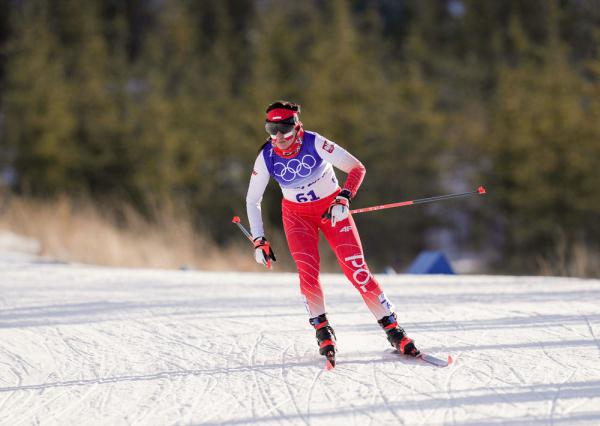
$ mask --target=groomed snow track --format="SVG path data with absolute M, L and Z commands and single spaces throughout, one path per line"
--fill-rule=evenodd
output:
M 325 371 L 298 292 L 297 275 L 266 272 L 255 274 L 113 269 L 45 263 L 36 259 L 0 260 L 0 425 L 328 425 L 600 425 L 600 281 L 541 277 L 474 276 L 378 276 L 384 290 L 397 307 L 401 323 L 420 346 L 433 354 L 454 356 L 454 364 L 443 369 L 395 355 L 356 291 L 341 275 L 323 275 L 331 321 L 337 333 L 339 351 L 335 371 Z

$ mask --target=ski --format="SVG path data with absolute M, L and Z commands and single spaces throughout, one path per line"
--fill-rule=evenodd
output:
M 392 351 L 396 354 L 401 355 L 408 358 L 415 358 L 424 362 L 440 367 L 446 367 L 453 363 L 453 359 L 451 355 L 447 355 L 447 359 L 443 359 L 427 353 L 421 352 L 415 356 L 403 354 L 397 350 Z
M 415 357 L 426 362 L 439 367 L 446 367 L 451 364 L 453 363 L 453 359 L 449 354 L 446 360 L 442 359 L 426 353 L 421 353 Z
M 326 360 L 325 369 L 329 371 L 330 370 L 332 370 L 335 366 L 335 352 L 333 351 L 329 351 L 325 354 Z

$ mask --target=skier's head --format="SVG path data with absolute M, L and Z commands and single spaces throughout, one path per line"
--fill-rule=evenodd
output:
M 272 145 L 276 153 L 281 156 L 288 157 L 293 156 L 299 152 L 302 142 L 303 131 L 302 124 L 299 119 L 300 105 L 287 101 L 277 101 L 270 104 L 266 110 L 266 114 L 265 129 L 270 136 Z

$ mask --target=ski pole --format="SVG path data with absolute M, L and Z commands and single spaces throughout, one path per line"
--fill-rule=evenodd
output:
M 232 222 L 238 226 L 238 227 L 242 232 L 248 239 L 250 242 L 254 244 L 254 242 L 252 236 L 245 227 L 241 224 L 240 219 L 238 216 L 234 216 L 232 220 Z M 271 262 L 270 258 L 263 262 L 268 269 L 271 269 Z
M 232 220 L 232 222 L 236 224 L 239 228 L 250 241 L 253 242 L 253 239 L 251 235 L 246 229 L 240 222 L 240 218 L 238 216 L 234 216 Z
M 479 186 L 477 190 L 468 192 L 451 194 L 431 197 L 414 200 L 374 206 L 356 209 L 349 211 L 353 214 L 373 211 L 385 209 L 405 206 L 425 203 L 449 199 L 474 195 L 481 195 L 486 194 L 486 190 L 483 186 Z

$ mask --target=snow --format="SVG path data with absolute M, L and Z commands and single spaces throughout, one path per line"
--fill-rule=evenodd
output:
M 451 354 L 455 361 L 450 367 L 440 368 L 394 354 L 355 289 L 340 275 L 323 275 L 330 316 L 339 342 L 338 365 L 333 371 L 325 371 L 299 295 L 296 275 L 273 272 L 241 273 L 114 269 L 77 265 L 52 264 L 35 258 L 2 257 L 0 261 L 0 425 L 278 425 L 455 425 L 600 425 L 600 280 L 535 277 L 382 275 L 378 277 L 389 298 L 396 304 L 401 322 L 421 348 L 441 357 Z
M 41 245 L 37 240 L 13 233 L 9 231 L 0 230 L 0 258 L 6 260 L 10 259 L 15 260 L 25 260 L 35 258 L 40 251 Z

